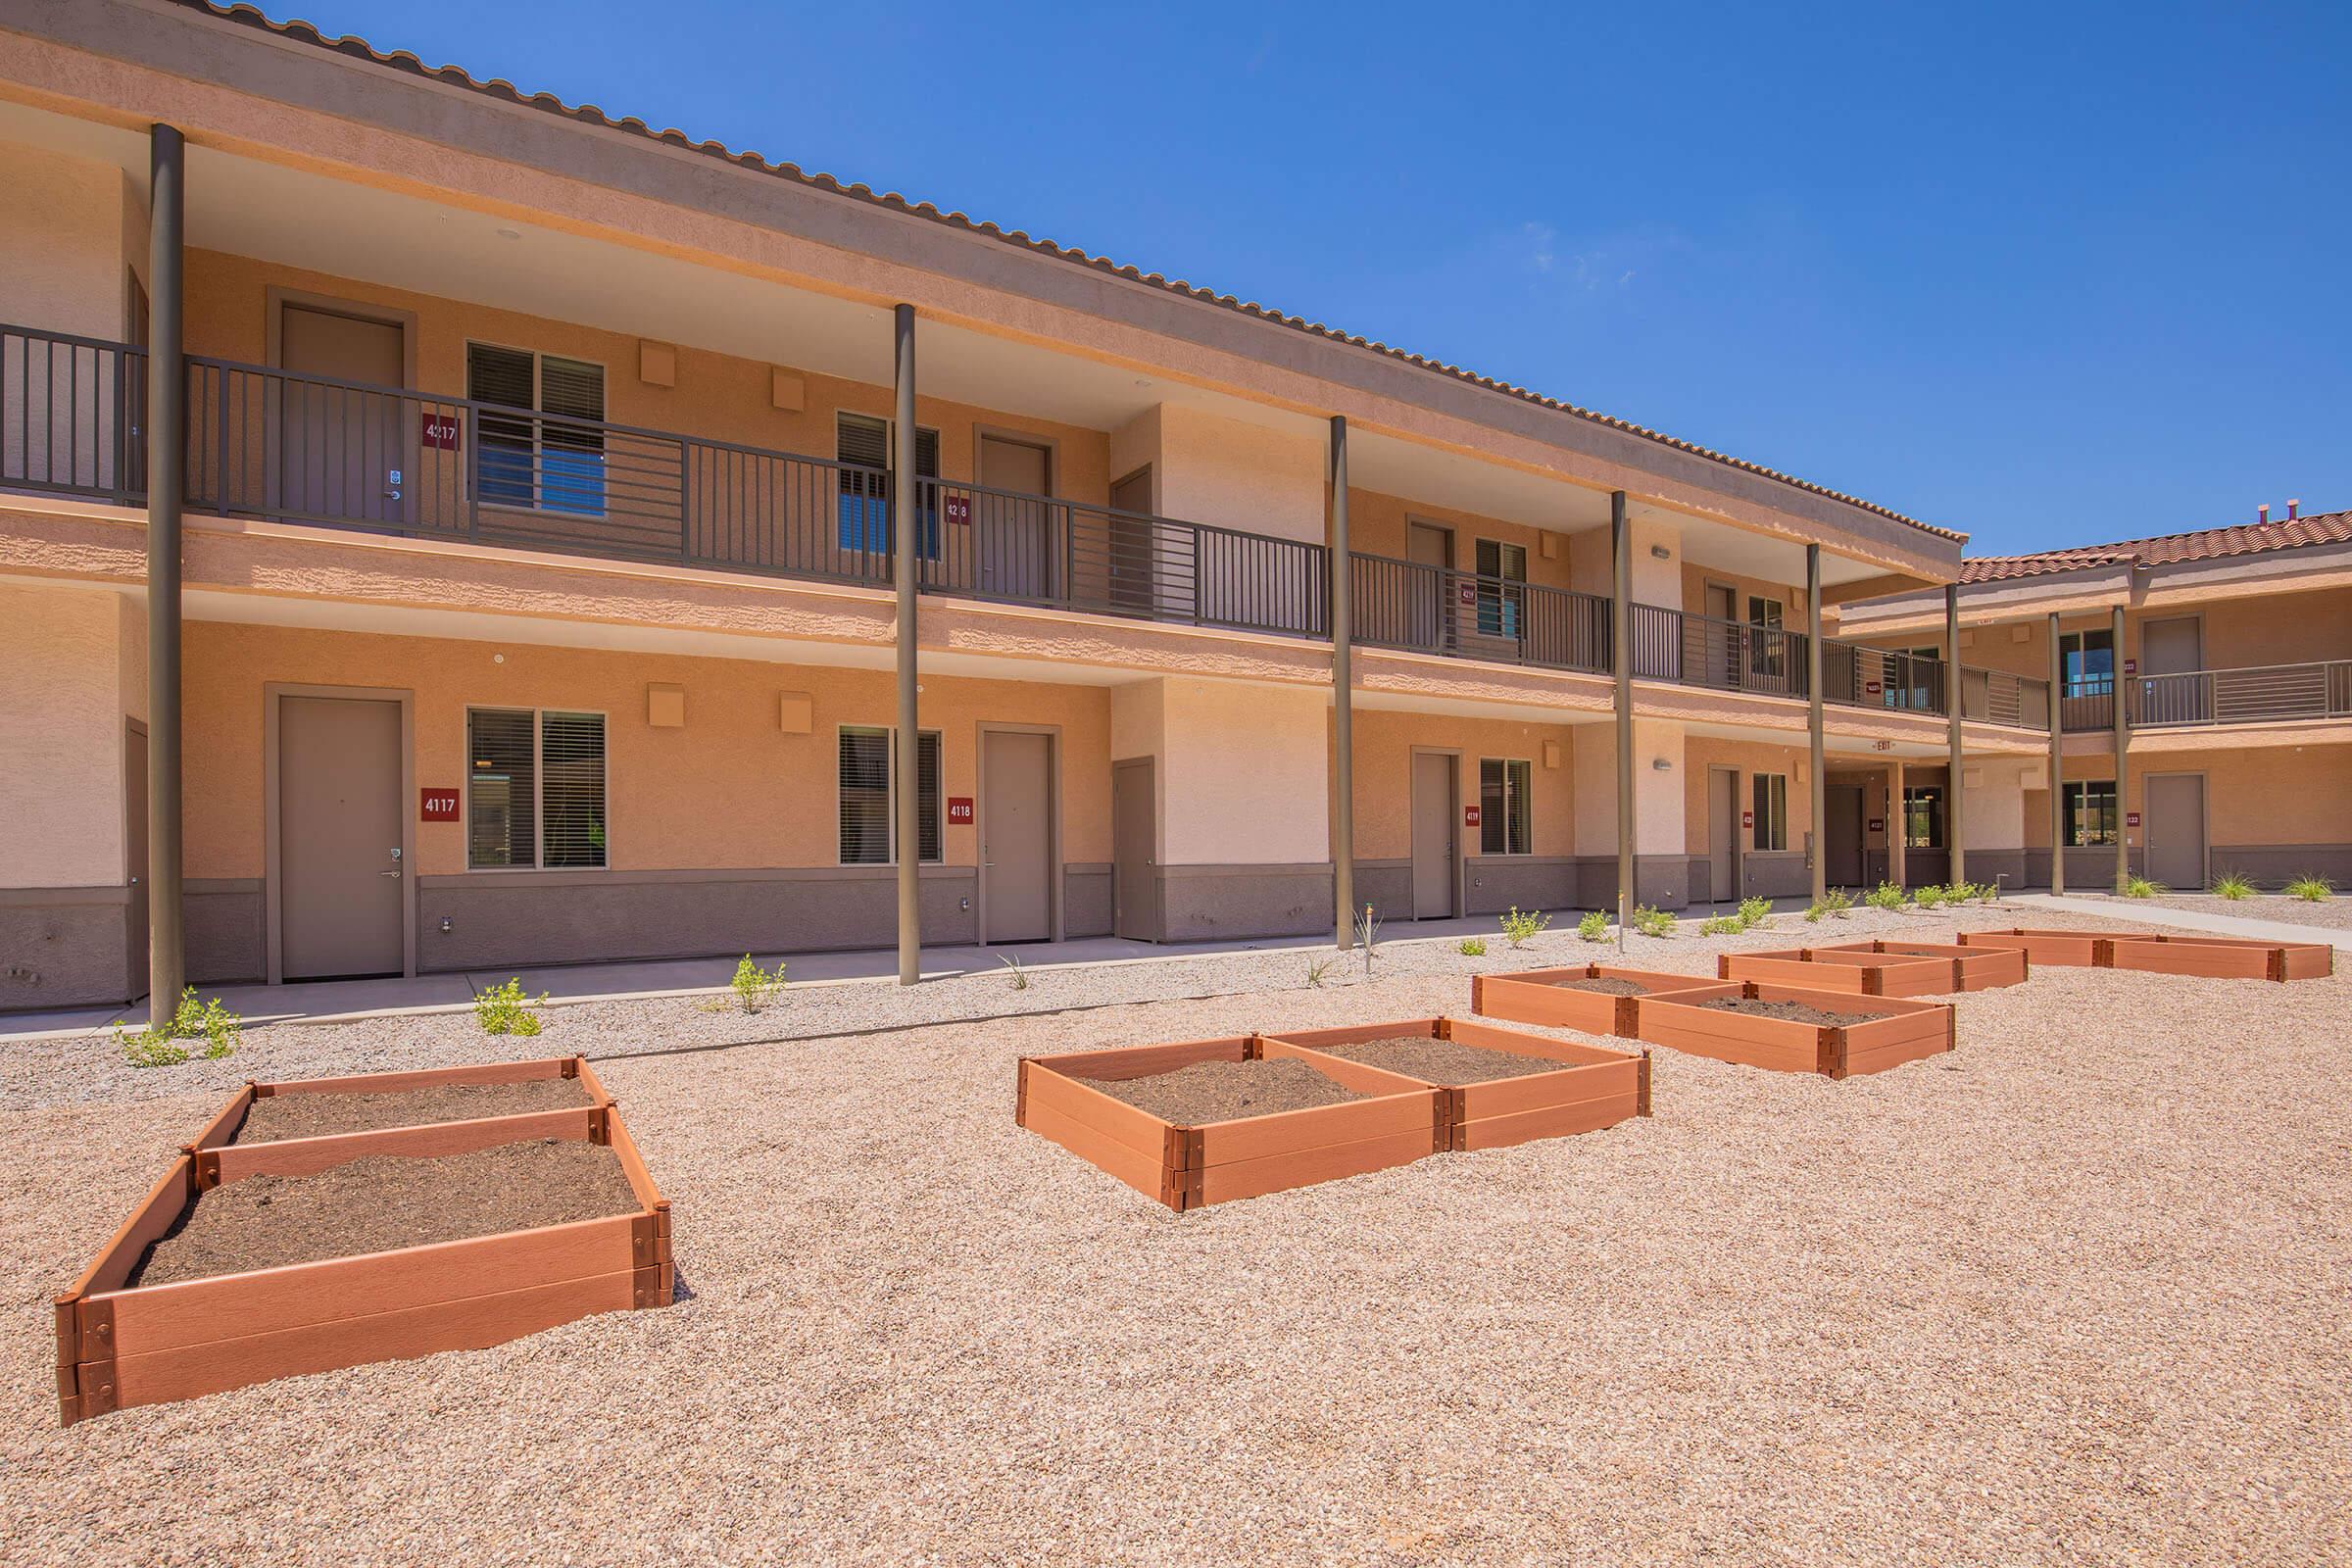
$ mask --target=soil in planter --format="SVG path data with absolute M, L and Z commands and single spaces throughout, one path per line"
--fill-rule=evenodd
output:
M 1702 1007 L 1739 1013 L 1750 1016 L 1767 1017 L 1830 1027 L 1853 1025 L 1873 1021 L 1878 1015 L 1836 1012 L 1793 1002 L 1757 1000 L 1739 998 L 1721 998 L 1697 1004 Z
M 1459 1086 L 1544 1072 L 1566 1070 L 1576 1063 L 1426 1037 L 1409 1036 L 1318 1048 L 1333 1055 L 1436 1084 Z
M 1615 996 L 1642 996 L 1650 993 L 1647 986 L 1622 979 L 1610 977 L 1570 978 L 1553 983 L 1556 987 Z M 1694 980 L 1693 984 L 1706 983 Z
M 1335 1104 L 1367 1098 L 1338 1083 L 1306 1062 L 1285 1059 L 1200 1062 L 1172 1072 L 1128 1079 L 1085 1080 L 1093 1087 L 1176 1126 L 1191 1126 Z
M 593 1102 L 580 1079 L 562 1077 L 506 1083 L 449 1084 L 403 1091 L 357 1093 L 297 1093 L 263 1097 L 254 1102 L 233 1143 L 252 1144 L 586 1106 Z
M 302 1177 L 259 1175 L 203 1192 L 172 1231 L 154 1245 L 127 1284 L 154 1285 L 459 1240 L 637 1211 L 640 1204 L 612 1148 L 579 1141 L 540 1140 L 433 1158 L 369 1157 Z

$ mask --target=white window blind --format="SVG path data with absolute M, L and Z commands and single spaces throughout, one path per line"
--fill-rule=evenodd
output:
M 1525 855 L 1531 853 L 1532 821 L 1531 791 L 1532 765 L 1527 760 L 1484 759 L 1480 764 L 1480 815 L 1481 853 L 1488 855 Z
M 606 729 L 603 714 L 479 709 L 468 710 L 467 844 L 469 868 L 595 868 L 607 865 Z
M 547 712 L 540 717 L 544 864 L 549 867 L 600 867 L 606 864 L 606 724 L 602 714 Z
M 840 858 L 843 864 L 885 864 L 894 862 L 895 813 L 893 804 L 893 730 L 845 726 L 840 732 L 839 783 L 840 791 L 839 823 Z M 935 863 L 941 861 L 940 736 L 934 731 L 918 735 L 918 861 Z
M 607 509 L 604 419 L 607 414 L 604 367 L 497 345 L 467 343 L 467 395 L 470 400 L 523 412 L 509 414 L 483 410 L 476 417 L 480 499 L 497 505 L 534 508 L 600 516 Z

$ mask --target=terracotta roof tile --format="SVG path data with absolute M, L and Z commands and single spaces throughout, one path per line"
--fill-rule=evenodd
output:
M 2015 556 L 1975 558 L 1963 561 L 1962 584 L 1989 582 L 2120 564 L 2148 566 L 2180 564 L 2325 544 L 2352 543 L 2352 510 L 2261 523 L 2223 527 Z
M 1966 534 L 1918 520 L 1883 506 L 1628 421 L 1273 309 L 1089 253 L 920 202 L 782 163 L 774 163 L 754 152 L 732 150 L 713 140 L 695 140 L 676 128 L 654 129 L 634 116 L 614 119 L 594 105 L 569 106 L 548 92 L 525 94 L 505 79 L 479 80 L 458 65 L 429 67 L 410 51 L 381 52 L 354 35 L 329 38 L 306 21 L 272 22 L 251 4 L 220 5 L 212 0 L 175 0 L 184 7 L 378 65 L 393 68 L 590 124 L 644 136 L 833 193 L 876 204 L 1220 306 L 1300 331 L 1373 351 L 1422 368 L 1614 429 L 1881 515 L 1942 538 L 1966 541 Z

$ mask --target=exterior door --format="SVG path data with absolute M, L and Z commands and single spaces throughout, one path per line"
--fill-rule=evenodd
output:
M 401 523 L 412 515 L 413 444 L 420 437 L 407 402 L 397 395 L 290 380 L 278 388 L 275 513 L 298 518 Z M 405 379 L 404 329 L 398 324 L 287 303 L 280 318 L 280 365 L 286 371 L 398 389 Z
M 1739 776 L 1737 769 L 1716 767 L 1709 770 L 1708 831 L 1710 902 L 1723 903 L 1738 898 L 1738 855 L 1740 820 Z
M 980 593 L 1011 599 L 1033 600 L 1052 597 L 1054 577 L 1053 508 L 1045 498 L 1051 493 L 1050 453 L 1044 447 L 984 435 L 979 441 L 979 482 L 986 492 L 975 497 L 974 514 L 976 569 Z
M 145 728 L 134 721 L 126 726 L 124 796 L 126 815 L 126 866 L 129 893 L 126 922 L 126 1000 L 135 1001 L 146 992 L 149 978 L 148 825 L 148 742 Z
M 1830 887 L 1854 888 L 1863 885 L 1865 857 L 1863 801 L 1864 793 L 1861 785 L 1828 785 L 1825 801 L 1825 878 Z
M 1114 483 L 1108 499 L 1114 514 L 1108 520 L 1106 531 L 1108 600 L 1117 609 L 1149 612 L 1153 608 L 1156 589 L 1156 528 L 1152 521 L 1153 477 L 1149 465 Z
M 1696 641 L 1700 656 L 1711 668 L 1708 684 L 1735 690 L 1741 684 L 1742 668 L 1737 621 L 1737 592 L 1728 585 L 1709 583 L 1704 586 L 1704 612 L 1710 623 Z
M 1148 757 L 1114 763 L 1112 799 L 1114 935 L 1131 940 L 1157 941 L 1160 937 L 1155 851 L 1155 763 Z
M 2151 879 L 2174 889 L 2199 890 L 2207 886 L 2207 833 L 2204 777 L 2198 774 L 2150 774 L 2145 781 L 2146 823 L 2144 833 L 2147 872 Z
M 1443 918 L 1454 915 L 1456 846 L 1456 759 L 1449 755 L 1415 753 L 1412 760 L 1411 829 L 1414 918 Z
M 286 980 L 400 973 L 404 969 L 401 715 L 399 703 L 383 700 L 281 696 L 278 710 L 278 858 L 281 969 Z
M 1053 805 L 1053 739 L 1047 734 L 986 730 L 983 743 L 984 797 L 979 805 L 987 943 L 1049 941 L 1052 937 L 1052 887 L 1054 878 Z
M 2140 680 L 2136 682 L 2139 708 L 2132 715 L 2134 722 L 2161 723 L 2208 722 L 2212 716 L 2204 683 L 2192 677 L 2203 667 L 2200 623 L 2194 615 L 2145 621 L 2140 628 Z
M 1412 520 L 1407 526 L 1407 558 L 1414 565 L 1425 568 L 1408 574 L 1413 585 L 1408 605 L 1404 641 L 1412 648 L 1443 652 L 1449 642 L 1446 636 L 1446 614 L 1451 587 L 1447 574 L 1453 561 L 1453 537 L 1450 529 Z

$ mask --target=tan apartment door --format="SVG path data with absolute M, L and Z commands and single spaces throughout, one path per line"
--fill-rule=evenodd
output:
M 126 918 L 126 999 L 134 1001 L 146 992 L 149 977 L 148 825 L 148 738 L 144 726 L 133 721 L 126 726 L 124 785 L 128 904 Z
M 1114 935 L 1141 941 L 1159 941 L 1158 885 L 1155 862 L 1156 835 L 1155 764 L 1152 759 L 1141 758 L 1114 762 L 1112 803 Z
M 989 730 L 983 732 L 982 796 L 979 806 L 986 943 L 1046 941 L 1052 939 L 1052 887 L 1054 873 L 1053 738 L 1044 733 Z
M 1153 608 L 1156 589 L 1157 531 L 1151 519 L 1153 503 L 1153 477 L 1149 464 L 1114 483 L 1109 494 L 1109 505 L 1115 514 L 1108 519 L 1105 534 L 1106 563 L 1104 566 L 1109 602 L 1118 609 L 1148 612 Z M 1082 560 L 1079 570 L 1088 570 Z
M 2145 784 L 2146 819 L 2144 841 L 2148 876 L 2169 888 L 2197 890 L 2208 886 L 2208 854 L 2206 808 L 2203 774 L 2149 774 Z
M 1738 866 L 1740 816 L 1738 769 L 1711 766 L 1708 784 L 1708 831 L 1710 902 L 1721 903 L 1733 901 L 1738 897 Z
M 296 518 L 399 523 L 413 515 L 414 446 L 419 435 L 406 401 L 395 395 L 289 379 L 278 387 L 274 513 Z M 280 313 L 279 364 L 288 372 L 389 388 L 401 387 L 406 375 L 404 330 L 400 324 L 287 303 Z
M 1042 446 L 984 435 L 979 441 L 979 482 L 986 492 L 974 498 L 974 568 L 980 593 L 1022 601 L 1051 597 L 1055 573 L 1052 507 L 1045 499 L 1051 492 L 1051 453 Z
M 1407 610 L 1409 619 L 1402 640 L 1411 648 L 1442 652 L 1448 644 L 1446 632 L 1454 540 L 1451 529 L 1413 520 L 1407 525 L 1407 559 L 1417 567 L 1428 568 L 1409 573 L 1413 586 Z
M 282 973 L 287 980 L 402 973 L 404 965 L 401 780 L 401 706 L 393 701 L 283 696 L 278 701 L 278 842 L 279 916 Z
M 1413 910 L 1415 919 L 1451 917 L 1455 913 L 1456 858 L 1456 760 L 1451 755 L 1429 753 L 1413 754 L 1410 808 L 1413 883 Z
M 2141 641 L 2137 710 L 2132 716 L 2134 721 L 2152 723 L 2209 722 L 2212 716 L 2203 682 L 2188 677 L 2202 668 L 2201 622 L 2193 615 L 2144 621 L 2140 629 Z
M 1856 888 L 1864 883 L 1864 838 L 1863 790 L 1860 785 L 1835 784 L 1828 786 L 1824 804 L 1826 843 L 1823 847 L 1825 878 L 1830 887 Z

